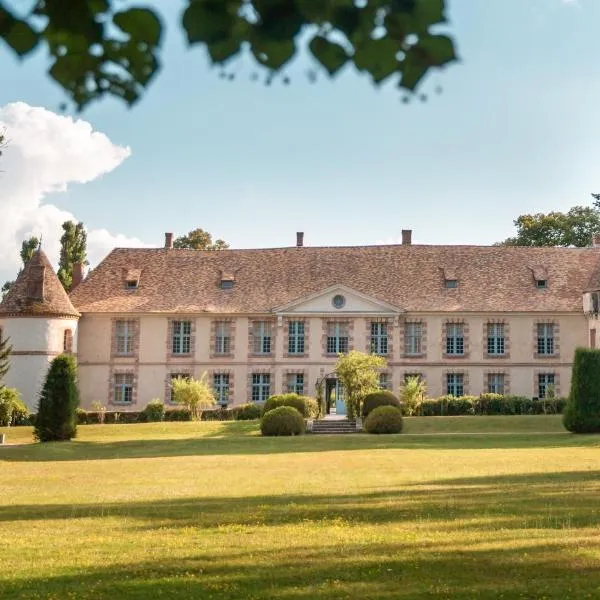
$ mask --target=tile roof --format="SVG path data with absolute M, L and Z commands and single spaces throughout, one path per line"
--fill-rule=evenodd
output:
M 337 284 L 343 285 L 411 312 L 428 311 L 466 311 L 485 312 L 538 311 L 543 312 L 582 311 L 582 292 L 588 287 L 591 276 L 599 268 L 600 248 L 548 248 L 404 245 L 381 245 L 357 247 L 313 247 L 215 251 L 211 252 L 177 249 L 115 249 L 71 295 L 72 303 L 83 313 L 263 313 Z M 123 271 L 140 270 L 139 287 L 128 291 L 123 280 Z M 548 288 L 536 289 L 534 275 L 541 267 L 547 271 Z M 221 273 L 236 274 L 233 289 L 220 289 Z M 459 281 L 457 289 L 445 289 L 444 272 L 452 272 Z
M 0 315 L 11 316 L 67 316 L 78 317 L 79 313 L 75 309 L 52 267 L 47 257 L 43 251 L 37 250 L 26 264 L 0 305 Z

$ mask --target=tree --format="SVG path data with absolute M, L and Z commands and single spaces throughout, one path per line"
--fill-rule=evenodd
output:
M 171 381 L 172 391 L 172 396 L 175 403 L 184 405 L 189 409 L 194 420 L 200 420 L 203 410 L 214 405 L 216 401 L 212 388 L 207 382 L 207 373 L 205 372 L 199 380 L 191 378 L 176 378 Z
M 20 254 L 23 266 L 24 267 L 31 258 L 38 247 L 40 242 L 38 238 L 33 236 L 23 241 L 22 244 Z M 3 285 L 0 291 L 3 297 L 7 294 L 14 281 L 6 281 Z M 21 273 L 22 269 L 19 269 L 18 275 Z
M 348 0 L 311 1 L 271 0 L 186 0 L 181 23 L 187 43 L 204 47 L 213 65 L 224 67 L 230 60 L 243 54 L 252 56 L 261 71 L 266 72 L 265 83 L 270 83 L 274 76 L 280 74 L 285 84 L 290 80 L 282 71 L 305 44 L 317 67 L 332 77 L 346 64 L 352 64 L 358 71 L 367 73 L 376 85 L 393 76 L 400 79 L 398 86 L 413 93 L 430 69 L 443 66 L 457 60 L 453 40 L 438 29 L 446 23 L 446 0 L 371 0 L 359 3 Z M 29 55 L 41 44 L 49 52 L 51 63 L 49 75 L 81 110 L 92 100 L 110 96 L 116 97 L 131 105 L 139 99 L 160 68 L 160 56 L 164 30 L 162 18 L 148 0 L 145 7 L 122 7 L 118 0 L 70 0 L 68 12 L 64 10 L 64 0 L 48 0 L 32 3 L 32 9 L 22 17 L 22 6 L 14 0 L 0 0 L 0 36 L 19 58 Z M 224 78 L 233 79 L 235 73 L 222 71 Z
M 213 243 L 211 234 L 200 228 L 198 228 L 189 232 L 187 235 L 181 236 L 175 239 L 173 244 L 174 248 L 183 249 L 207 250 L 212 251 L 227 249 L 230 246 L 224 240 L 218 239 Z
M 35 420 L 34 437 L 41 442 L 56 441 L 67 441 L 76 436 L 77 427 L 76 410 L 79 405 L 79 396 L 77 386 L 77 369 L 74 357 L 65 354 L 55 358 L 50 365 L 39 400 L 37 416 Z
M 564 426 L 570 431 L 576 433 L 600 433 L 600 350 L 584 348 L 577 348 L 575 352 L 572 373 L 570 392 L 563 416 Z
M 400 396 L 405 414 L 411 416 L 417 414 L 424 399 L 427 391 L 426 383 L 418 376 L 406 378 L 400 392 Z
M 506 246 L 542 246 L 585 247 L 591 244 L 593 234 L 600 232 L 600 210 L 591 207 L 575 206 L 566 213 L 556 212 L 520 215 L 514 222 L 517 229 L 517 235 L 507 239 L 499 244 Z
M 60 240 L 61 245 L 59 267 L 57 275 L 67 293 L 71 290 L 72 282 L 73 266 L 77 263 L 88 264 L 87 257 L 87 234 L 82 222 L 76 223 L 69 221 L 65 221 L 62 226 L 64 232 Z
M 1 334 L 2 330 L 0 328 L 0 389 L 4 387 L 4 378 L 8 372 L 10 368 L 10 356 L 12 352 L 12 347 L 9 343 L 9 338 L 3 338 Z
M 379 389 L 379 371 L 387 366 L 385 358 L 372 354 L 368 354 L 356 351 L 350 351 L 349 353 L 340 355 L 334 369 L 337 376 L 345 391 L 345 396 L 348 418 L 352 419 L 361 414 L 361 404 L 365 396 Z

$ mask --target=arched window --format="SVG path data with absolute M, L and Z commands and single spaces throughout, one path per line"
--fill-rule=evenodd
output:
M 73 353 L 73 333 L 71 329 L 67 329 L 64 331 L 63 342 L 63 353 Z

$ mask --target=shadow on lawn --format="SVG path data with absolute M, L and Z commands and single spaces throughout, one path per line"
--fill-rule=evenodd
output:
M 276 526 L 312 522 L 328 523 L 337 520 L 349 525 L 376 524 L 416 521 L 421 522 L 443 521 L 443 528 L 452 528 L 452 521 L 457 521 L 456 528 L 470 527 L 495 530 L 520 528 L 549 529 L 596 527 L 600 524 L 600 512 L 597 507 L 600 496 L 600 471 L 587 470 L 555 473 L 541 473 L 452 479 L 420 482 L 389 490 L 358 494 L 324 495 L 314 494 L 249 496 L 245 497 L 200 497 L 113 503 L 8 505 L 0 507 L 0 522 L 120 517 L 126 517 L 131 527 L 143 529 L 189 527 L 212 529 L 228 526 Z M 467 527 L 463 520 L 476 520 Z
M 0 516 L 3 520 L 50 519 L 123 516 L 127 519 L 105 532 L 114 536 L 128 528 L 161 531 L 172 537 L 171 528 L 193 528 L 197 533 L 197 552 L 176 560 L 167 556 L 153 561 L 125 556 L 124 563 L 47 577 L 33 575 L 26 579 L 0 582 L 0 598 L 74 597 L 79 598 L 294 598 L 319 600 L 363 597 L 378 600 L 401 598 L 449 598 L 461 600 L 476 598 L 595 598 L 600 585 L 597 560 L 585 558 L 559 534 L 552 543 L 537 536 L 540 530 L 599 526 L 600 514 L 590 509 L 597 506 L 600 489 L 598 470 L 565 473 L 475 478 L 428 482 L 393 491 L 349 495 L 262 496 L 250 498 L 196 498 L 121 504 L 92 504 L 78 507 L 33 505 L 2 508 Z M 348 535 L 311 545 L 307 540 L 274 538 L 272 550 L 255 546 L 269 528 L 300 523 L 314 536 L 320 525 L 325 537 L 329 526 L 342 525 Z M 418 532 L 401 538 L 396 528 L 387 537 L 381 530 L 352 534 L 353 526 L 386 524 L 394 522 L 418 524 Z M 441 538 L 435 534 L 440 530 L 449 533 L 454 529 L 481 530 L 481 536 Z M 532 529 L 531 537 L 509 536 L 507 529 Z M 594 551 L 593 532 L 585 533 L 589 551 Z
M 364 434 L 349 434 L 333 436 L 311 435 L 288 438 L 266 438 L 254 435 L 234 436 L 224 436 L 218 432 L 200 437 L 178 438 L 174 439 L 164 438 L 132 440 L 100 441 L 80 441 L 37 444 L 0 448 L 0 461 L 28 462 L 101 460 L 170 457 L 176 456 L 249 455 L 360 450 L 459 449 L 584 447 L 600 446 L 600 436 L 588 435 L 577 436 L 566 433 L 551 433 L 544 435 L 530 435 L 526 433 L 509 435 L 446 434 L 415 436 L 392 435 L 388 436 L 375 436 Z

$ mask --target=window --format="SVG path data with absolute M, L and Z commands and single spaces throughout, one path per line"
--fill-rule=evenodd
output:
M 540 323 L 537 326 L 537 351 L 538 355 L 550 355 L 554 354 L 554 324 Z
M 536 287 L 539 289 L 543 289 L 547 288 L 547 280 L 545 279 L 537 279 L 536 282 Z
M 501 373 L 496 374 L 487 374 L 487 392 L 495 394 L 505 394 L 505 375 Z
M 71 329 L 65 329 L 63 336 L 63 353 L 73 353 L 73 333 Z
M 305 350 L 305 323 L 302 321 L 288 321 L 288 354 L 304 354 Z
M 505 351 L 505 339 L 504 324 L 498 323 L 488 323 L 487 328 L 487 351 L 488 355 L 504 355 Z
M 448 289 L 454 289 L 458 287 L 458 280 L 454 279 L 446 279 L 445 282 L 445 287 Z
M 215 373 L 213 376 L 213 389 L 216 400 L 219 405 L 227 405 L 229 401 L 230 383 L 230 375 L 227 373 Z
M 538 398 L 546 398 L 551 390 L 554 391 L 555 379 L 554 373 L 539 373 L 538 376 Z
M 346 303 L 346 298 L 342 295 L 338 294 L 334 296 L 332 300 L 332 304 L 336 309 L 340 309 L 344 307 Z
M 116 337 L 116 353 L 119 355 L 129 355 L 133 354 L 134 326 L 134 321 L 128 320 L 117 320 L 115 325 Z
M 231 348 L 231 342 L 230 323 L 228 322 L 222 321 L 220 322 L 216 322 L 215 327 L 215 354 L 222 355 L 226 355 L 230 354 Z
M 126 289 L 129 290 L 134 290 L 138 288 L 138 281 L 136 280 L 127 280 L 125 284 Z
M 447 395 L 456 396 L 456 397 L 464 395 L 464 375 L 455 373 L 448 373 L 446 377 L 447 389 L 446 391 Z
M 379 387 L 383 390 L 391 390 L 392 385 L 391 382 L 390 378 L 389 373 L 384 372 L 379 374 Z
M 252 376 L 252 382 L 251 397 L 253 402 L 263 402 L 267 400 L 270 395 L 270 374 L 258 373 L 254 373 Z
M 234 285 L 234 281 L 232 280 L 221 280 L 221 289 L 232 289 Z
M 327 346 L 326 350 L 327 354 L 332 354 L 347 353 L 349 346 L 348 327 L 347 323 L 331 322 L 328 325 Z
M 133 400 L 133 374 L 129 373 L 117 373 L 114 377 L 114 403 L 119 404 L 131 404 Z
M 387 324 L 382 322 L 371 322 L 370 348 L 371 354 L 388 355 L 388 331 Z
M 287 391 L 290 393 L 295 393 L 300 395 L 304 394 L 304 373 L 291 373 L 287 375 Z
M 413 323 L 405 323 L 405 355 L 420 355 L 423 353 L 422 338 L 423 328 L 422 323 L 418 322 Z
M 252 349 L 254 354 L 271 354 L 271 323 L 266 321 L 254 321 L 252 328 Z
M 451 355 L 464 355 L 464 328 L 463 324 L 457 323 L 446 323 L 446 354 Z
M 173 321 L 172 324 L 173 329 L 172 334 L 172 354 L 189 354 L 191 351 L 191 321 Z
M 174 403 L 173 396 L 172 384 L 173 380 L 178 379 L 182 379 L 187 380 L 191 379 L 189 373 L 171 373 L 169 377 L 170 379 L 166 400 L 170 403 Z

